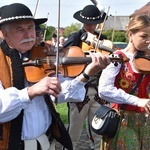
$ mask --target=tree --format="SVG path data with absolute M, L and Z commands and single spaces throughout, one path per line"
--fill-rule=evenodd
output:
M 82 25 L 81 23 L 72 23 L 71 26 L 65 27 L 64 36 L 67 37 L 72 33 L 75 32 L 79 31 L 81 29 Z
M 126 36 L 126 32 L 125 31 L 121 31 L 115 30 L 114 35 L 113 41 L 116 42 L 126 42 L 127 41 Z M 103 33 L 110 41 L 112 39 L 112 35 L 113 29 L 109 29 L 111 30 L 107 30 L 103 31 Z

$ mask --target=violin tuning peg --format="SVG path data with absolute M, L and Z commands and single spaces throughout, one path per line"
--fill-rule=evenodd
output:
M 86 41 L 84 42 L 88 45 L 91 45 L 91 42 L 90 41 Z
M 123 58 L 122 54 L 117 55 L 120 57 L 118 58 Z
M 118 62 L 115 62 L 114 65 L 116 68 L 118 66 Z

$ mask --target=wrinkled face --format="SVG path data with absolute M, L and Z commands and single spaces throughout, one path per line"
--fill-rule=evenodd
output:
M 150 26 L 147 27 L 142 29 L 141 28 L 138 32 L 134 33 L 130 33 L 130 37 L 132 41 L 133 45 L 136 50 L 144 51 L 147 50 L 148 45 L 149 47 L 150 41 Z
M 84 29 L 89 32 L 92 33 L 94 33 L 94 31 L 97 25 L 95 24 L 84 24 Z
M 11 23 L 7 24 L 4 29 L 3 27 L 2 29 L 1 29 L 3 33 L 5 39 L 7 43 L 10 47 L 15 49 L 19 51 L 20 53 L 24 53 L 29 50 L 31 50 L 31 49 L 35 43 L 36 34 L 35 33 L 35 25 L 33 20 L 27 20 L 25 21 L 18 21 Z

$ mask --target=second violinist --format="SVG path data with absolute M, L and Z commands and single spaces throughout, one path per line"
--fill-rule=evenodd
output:
M 91 149 L 98 150 L 99 150 L 100 146 L 101 136 L 100 136 L 92 132 L 89 128 L 91 124 L 91 120 L 93 119 L 94 113 L 98 108 L 100 104 L 100 100 L 97 93 L 97 86 L 99 75 L 96 75 L 94 81 L 91 81 L 87 84 L 86 85 L 86 95 L 84 101 L 81 103 L 68 103 L 69 113 L 69 131 L 73 144 L 74 148 L 76 147 L 76 143 L 80 137 L 81 131 L 82 131 L 82 127 L 86 119 L 87 119 L 87 131 L 88 135 L 92 142 L 91 143 Z M 106 14 L 105 12 L 101 12 L 95 5 L 88 5 L 83 8 L 83 10 L 77 11 L 73 16 L 74 18 L 83 23 L 83 25 L 82 29 L 77 32 L 74 33 L 69 36 L 67 41 L 64 44 L 64 48 L 66 48 L 72 46 L 77 46 L 81 48 L 82 50 L 82 44 L 81 37 L 85 32 L 89 32 L 93 34 L 98 36 L 98 34 L 95 30 L 97 25 L 103 22 L 105 18 Z M 105 35 L 101 35 L 100 40 L 106 39 Z M 76 118 L 78 118 L 78 121 L 76 121 Z M 94 140 L 94 144 L 92 143 Z

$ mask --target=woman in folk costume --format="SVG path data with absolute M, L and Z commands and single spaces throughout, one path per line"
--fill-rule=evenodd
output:
M 101 77 L 99 81 L 99 94 L 101 98 L 111 103 L 111 108 L 119 109 L 124 103 L 123 110 L 121 116 L 120 125 L 116 134 L 114 138 L 110 138 L 104 137 L 101 146 L 101 150 L 146 150 L 150 149 L 150 120 L 149 116 L 150 112 L 150 73 L 144 73 L 141 69 L 139 70 L 135 62 L 136 56 L 140 56 L 142 57 L 149 51 L 148 46 L 150 43 L 150 18 L 146 15 L 139 15 L 130 19 L 130 21 L 126 29 L 127 34 L 129 41 L 127 47 L 121 50 L 114 52 L 117 54 L 121 54 L 123 58 L 129 58 L 128 62 L 115 66 L 111 63 L 107 68 L 103 70 Z M 145 64 L 141 60 L 140 65 L 144 67 Z M 147 60 L 148 65 L 149 64 L 149 60 Z

